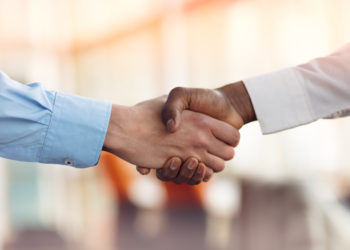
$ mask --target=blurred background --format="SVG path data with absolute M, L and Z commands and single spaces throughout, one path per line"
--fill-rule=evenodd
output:
M 241 129 L 241 143 L 236 152 L 236 158 L 227 164 L 226 170 L 206 184 L 195 187 L 160 183 L 152 176 L 139 176 L 134 167 L 110 155 L 103 154 L 98 167 L 81 170 L 67 167 L 16 162 L 0 159 L 0 250 L 7 250 L 165 250 L 179 249 L 292 250 L 315 249 L 319 250 L 350 249 L 350 182 L 350 122 L 348 118 L 331 121 L 321 121 L 289 131 L 263 137 L 256 122 Z M 350 41 L 350 1 L 344 0 L 86 0 L 0 0 L 0 69 L 15 79 L 25 83 L 40 82 L 50 89 L 111 101 L 119 104 L 130 105 L 168 92 L 173 86 L 184 86 L 213 88 L 255 75 L 306 62 L 315 57 L 327 55 Z

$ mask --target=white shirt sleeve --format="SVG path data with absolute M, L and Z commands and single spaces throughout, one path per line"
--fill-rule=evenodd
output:
M 309 123 L 322 118 L 333 118 L 350 115 L 350 44 L 329 56 L 313 60 L 306 64 L 243 80 L 250 96 L 259 122 L 263 133 L 266 134 L 280 131 Z

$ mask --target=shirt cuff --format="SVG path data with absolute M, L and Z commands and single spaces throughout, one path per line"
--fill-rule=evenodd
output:
M 56 93 L 51 119 L 41 153 L 39 158 L 39 162 L 44 163 L 62 164 L 82 168 L 97 165 L 103 145 L 108 127 L 111 111 L 111 104 L 106 102 L 86 98 L 62 93 Z
M 244 83 L 251 98 L 253 106 L 263 134 L 267 134 L 276 132 L 295 127 L 304 124 L 309 123 L 316 120 L 310 108 L 308 97 L 298 72 L 292 68 L 290 68 L 263 75 L 243 80 Z

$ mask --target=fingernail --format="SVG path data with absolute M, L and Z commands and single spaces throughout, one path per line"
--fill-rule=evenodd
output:
M 197 162 L 196 160 L 192 159 L 187 167 L 189 170 L 193 170 L 196 166 Z
M 172 171 L 176 171 L 178 169 L 178 165 L 179 165 L 177 160 L 175 159 L 173 159 L 170 164 L 170 168 Z
M 202 173 L 202 167 L 199 166 L 197 170 L 197 175 L 201 175 Z

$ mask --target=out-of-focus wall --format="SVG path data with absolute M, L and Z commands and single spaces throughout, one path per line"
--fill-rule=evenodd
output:
M 120 104 L 129 105 L 166 93 L 173 87 L 180 85 L 184 86 L 213 88 L 237 80 L 305 62 L 317 56 L 324 56 L 350 41 L 350 2 L 346 0 L 180 0 L 135 0 L 131 1 L 91 0 L 0 0 L 0 69 L 8 73 L 13 78 L 26 83 L 36 81 L 44 83 L 48 88 L 111 101 Z M 234 159 L 223 175 L 235 177 L 256 178 L 278 182 L 293 179 L 324 182 L 325 176 L 341 175 L 349 181 L 349 118 L 333 121 L 322 121 L 275 135 L 262 136 L 257 123 L 248 125 L 242 129 L 242 140 Z M 38 172 L 38 181 L 31 180 L 40 187 L 39 197 L 40 219 L 43 225 L 56 228 L 71 238 L 79 238 L 87 230 L 85 226 L 98 207 L 89 208 L 87 192 L 93 187 L 100 188 L 99 183 L 104 180 L 95 169 L 80 171 L 60 166 L 40 166 Z M 104 208 L 109 206 L 108 195 L 95 195 L 91 202 L 100 201 Z M 1 173 L 11 180 L 6 161 L 0 161 Z M 0 196 L 7 192 L 6 186 L 1 185 Z M 0 209 L 1 216 L 8 210 Z M 98 221 L 100 217 L 94 217 L 94 221 Z

